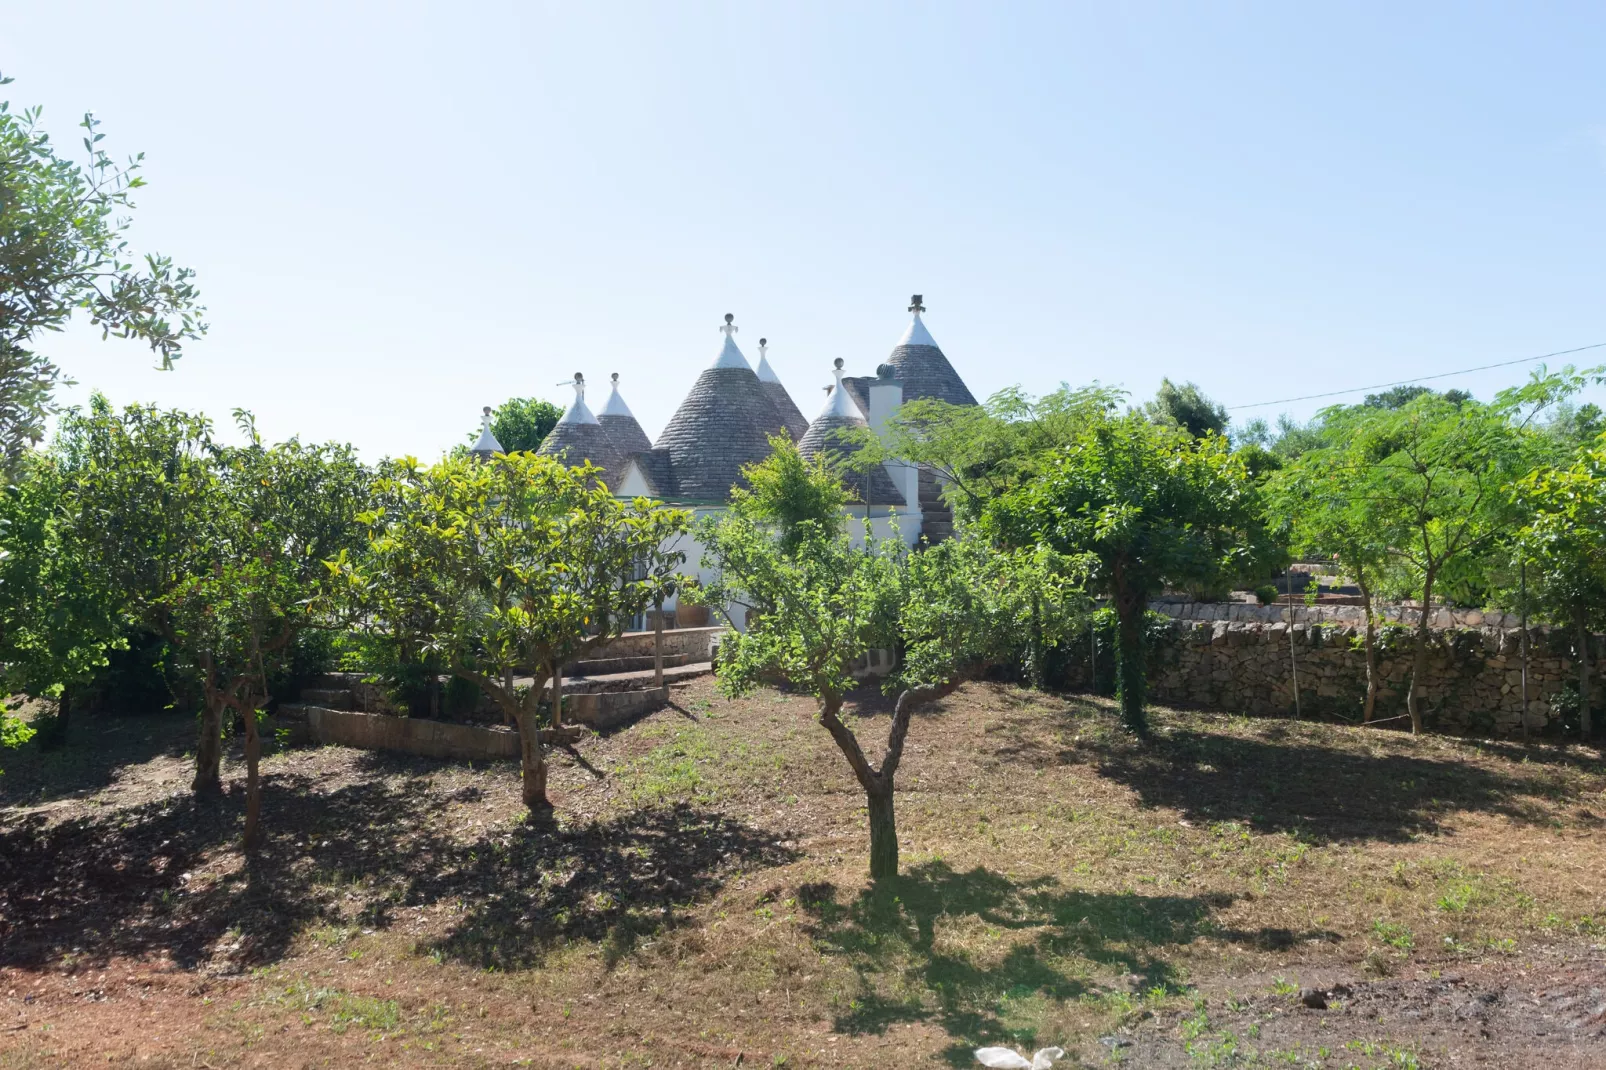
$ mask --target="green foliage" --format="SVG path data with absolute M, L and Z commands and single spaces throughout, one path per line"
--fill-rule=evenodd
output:
M 81 503 L 69 494 L 56 456 L 28 453 L 17 467 L 14 481 L 0 493 L 0 683 L 5 693 L 57 699 L 67 687 L 81 688 L 106 664 L 109 651 L 127 645 L 121 630 L 117 597 L 87 563 L 70 529 Z
M 505 452 L 536 451 L 563 414 L 561 409 L 553 403 L 537 398 L 515 398 L 507 400 L 495 409 L 492 415 L 491 431 Z M 480 430 L 477 429 L 468 436 L 468 443 L 476 441 Z
M 893 538 L 856 546 L 842 515 L 791 520 L 804 512 L 800 503 L 819 502 L 841 492 L 837 479 L 821 466 L 798 468 L 794 450 L 780 452 L 746 471 L 755 492 L 735 499 L 724 515 L 704 521 L 698 532 L 708 551 L 704 563 L 718 566 L 717 578 L 694 597 L 724 612 L 729 606 L 749 607 L 741 630 L 734 631 L 722 645 L 717 677 L 727 693 L 742 695 L 777 675 L 809 695 L 836 701 L 852 686 L 851 667 L 867 650 L 893 646 L 904 571 L 902 543 Z M 786 473 L 801 475 L 801 483 L 786 478 Z
M 1587 637 L 1606 624 L 1606 434 L 1592 448 L 1580 449 L 1571 465 L 1538 467 L 1516 483 L 1513 496 L 1516 506 L 1529 519 L 1516 538 L 1516 554 L 1527 563 L 1526 573 L 1530 605 L 1537 609 L 1540 617 L 1576 630 L 1579 645 L 1580 685 L 1577 695 L 1580 729 L 1586 737 L 1593 732 L 1587 670 Z
M 1202 393 L 1195 383 L 1187 382 L 1179 386 L 1164 377 L 1155 398 L 1144 405 L 1143 412 L 1154 422 L 1181 428 L 1196 439 L 1212 434 L 1224 434 L 1229 421 L 1226 409 Z
M 166 639 L 195 669 L 204 699 L 197 763 L 197 790 L 216 790 L 222 711 L 231 708 L 246 720 L 249 777 L 247 842 L 254 838 L 258 810 L 256 712 L 269 702 L 268 680 L 281 674 L 299 631 L 323 622 L 329 610 L 331 575 L 324 561 L 359 544 L 358 513 L 367 505 L 370 474 L 347 446 L 308 446 L 295 440 L 270 447 L 261 443 L 248 413 L 235 413 L 248 444 L 231 448 L 216 443 L 204 418 L 133 405 L 118 414 L 98 395 L 87 413 L 72 413 L 63 423 L 57 447 L 67 489 L 62 498 L 74 503 L 69 546 L 83 563 L 88 581 L 117 594 L 124 617 Z
M 748 486 L 735 488 L 732 493 L 733 512 L 758 526 L 777 533 L 783 552 L 794 552 L 804 536 L 803 525 L 810 524 L 822 530 L 839 526 L 849 497 L 840 480 L 833 475 L 823 452 L 812 461 L 804 460 L 789 435 L 781 434 L 770 437 L 772 452 L 765 462 L 751 466 L 745 470 Z
M 40 125 L 40 108 L 11 109 L 9 102 L 0 101 L 0 324 L 0 454 L 7 465 L 15 463 L 28 443 L 40 440 L 60 373 L 56 366 L 34 348 L 42 333 L 62 330 L 75 311 L 83 310 L 103 334 L 146 341 L 166 368 L 180 355 L 183 343 L 199 338 L 206 331 L 191 270 L 176 267 L 168 257 L 148 253 L 138 265 L 128 243 L 133 191 L 142 186 L 140 154 L 116 165 L 102 148 L 98 120 L 88 113 L 83 118 L 85 162 L 80 165 L 63 158 Z
M 945 482 L 944 496 L 961 522 L 978 518 L 989 502 L 1035 479 L 1043 462 L 1056 448 L 1071 440 L 1090 422 L 1107 416 L 1124 396 L 1121 391 L 1096 385 L 1078 390 L 1064 387 L 1034 401 L 1017 388 L 999 392 L 981 406 L 958 406 L 928 399 L 909 401 L 888 421 L 884 453 L 933 468 Z M 874 432 L 862 431 L 859 439 L 874 441 Z
M 1219 435 L 1196 440 L 1179 429 L 1153 423 L 1136 413 L 1117 415 L 1094 409 L 1064 441 L 1038 459 L 1036 476 L 986 506 L 984 521 L 1006 546 L 1045 545 L 1070 557 L 1090 556 L 1096 562 L 1089 581 L 1109 596 L 1120 622 L 1119 677 L 1124 722 L 1136 733 L 1147 730 L 1143 710 L 1144 668 L 1141 621 L 1149 599 L 1168 586 L 1225 586 L 1266 569 L 1278 556 L 1262 524 L 1258 494 L 1242 462 Z
M 376 485 L 375 505 L 361 516 L 370 538 L 365 552 L 344 554 L 330 566 L 343 583 L 342 597 L 354 620 L 397 639 L 410 658 L 435 658 L 452 673 L 479 686 L 519 727 L 525 743 L 525 801 L 532 807 L 545 805 L 545 763 L 535 724 L 540 688 L 519 688 L 508 683 L 515 674 L 531 671 L 541 674 L 620 634 L 634 617 L 672 591 L 684 556 L 671 545 L 686 529 L 689 515 L 640 499 L 622 502 L 596 481 L 594 467 L 569 468 L 553 458 L 518 451 L 483 462 L 457 455 L 425 468 L 409 457 L 390 468 Z

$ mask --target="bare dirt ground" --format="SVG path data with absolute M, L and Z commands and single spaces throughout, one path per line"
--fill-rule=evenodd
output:
M 917 717 L 899 783 L 903 876 L 895 888 L 867 889 L 863 799 L 805 699 L 772 692 L 730 702 L 702 681 L 676 690 L 676 707 L 555 757 L 556 819 L 532 822 L 519 809 L 516 771 L 332 748 L 283 750 L 266 761 L 266 847 L 250 861 L 238 852 L 242 769 L 231 759 L 225 799 L 197 800 L 188 791 L 192 722 L 163 716 L 80 723 L 66 750 L 7 752 L 0 782 L 0 1067 L 119 1065 L 192 1067 L 968 1064 L 981 1043 L 1065 1046 L 1071 1066 L 1606 1067 L 1605 845 L 1606 771 L 1592 750 L 1469 742 L 1273 720 L 1162 710 L 1147 744 L 1117 733 L 1107 703 L 976 684 Z M 866 694 L 854 727 L 877 742 L 886 732 L 887 702 Z

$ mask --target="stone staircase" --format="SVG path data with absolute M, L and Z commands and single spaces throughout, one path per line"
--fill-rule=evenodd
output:
M 952 511 L 941 495 L 941 485 L 936 474 L 932 469 L 923 466 L 918 469 L 918 500 L 922 515 L 921 541 L 929 545 L 935 545 L 952 536 L 954 528 Z

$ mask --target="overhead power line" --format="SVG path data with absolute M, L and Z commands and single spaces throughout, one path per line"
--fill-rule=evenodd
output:
M 1505 367 L 1574 354 L 1606 347 L 1606 342 L 1470 368 L 1399 381 L 1250 404 L 1228 406 L 1228 412 L 1334 397 L 1366 391 L 1378 390 L 1424 382 L 1486 370 Z

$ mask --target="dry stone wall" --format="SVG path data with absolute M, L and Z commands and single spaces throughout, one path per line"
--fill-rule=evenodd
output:
M 1157 645 L 1151 665 L 1150 694 L 1157 703 L 1261 713 L 1286 713 L 1295 709 L 1289 635 L 1298 667 L 1300 699 L 1305 714 L 1328 711 L 1358 718 L 1365 689 L 1365 657 L 1355 640 L 1365 629 L 1361 608 L 1155 602 L 1150 608 L 1174 619 L 1169 641 Z M 1516 616 L 1438 608 L 1431 610 L 1434 645 L 1422 691 L 1427 722 L 1443 729 L 1482 735 L 1507 735 L 1519 732 L 1522 706 L 1520 636 Z M 1551 701 L 1576 674 L 1572 644 L 1566 633 L 1530 627 L 1528 725 L 1538 731 L 1560 718 Z M 1412 607 L 1388 607 L 1380 630 L 1378 718 L 1403 714 L 1413 658 L 1412 635 L 1420 611 Z

